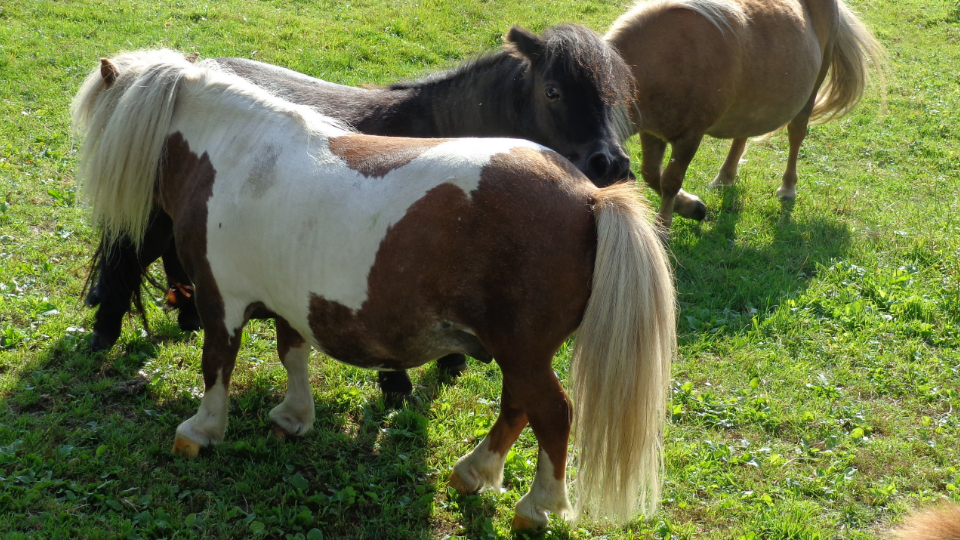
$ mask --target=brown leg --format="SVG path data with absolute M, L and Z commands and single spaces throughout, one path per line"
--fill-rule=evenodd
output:
M 311 430 L 315 417 L 315 409 L 309 381 L 308 366 L 310 347 L 299 333 L 290 326 L 284 318 L 276 317 L 277 345 L 278 353 L 288 375 L 287 393 L 282 403 L 270 411 L 269 417 L 275 425 L 274 434 L 279 438 L 302 435 Z
M 243 315 L 245 307 L 217 309 L 224 304 L 218 297 L 216 302 L 204 296 L 204 291 L 212 288 L 198 285 L 196 290 L 197 296 L 197 307 L 205 329 L 202 357 L 202 368 L 205 386 L 205 391 L 198 413 L 177 427 L 173 452 L 192 459 L 197 456 L 201 447 L 205 447 L 222 441 L 227 427 L 228 400 L 230 380 L 240 346 L 242 329 L 245 323 Z M 241 322 L 232 334 L 227 331 L 225 312 L 234 314 L 233 319 Z
M 667 142 L 649 133 L 641 133 L 640 137 L 642 148 L 642 156 L 641 173 L 646 183 L 659 194 L 663 196 L 662 185 L 663 179 L 671 169 L 674 160 L 673 156 L 665 172 L 661 176 L 661 168 Z M 706 217 L 706 208 L 703 202 L 697 197 L 679 188 L 673 196 L 671 204 L 671 219 L 664 225 L 668 230 L 672 219 L 672 212 L 675 211 L 682 216 L 690 219 L 701 220 Z M 676 145 L 674 145 L 674 153 L 676 153 Z M 660 210 L 663 212 L 663 205 Z M 680 179 L 682 185 L 682 175 Z M 665 223 L 661 219 L 661 224 Z
M 550 512 L 566 517 L 573 513 L 567 496 L 565 476 L 572 410 L 571 404 L 548 362 L 544 368 L 535 371 L 527 369 L 522 373 L 513 374 L 504 369 L 504 384 L 515 397 L 525 412 L 539 444 L 537 470 L 532 487 L 518 502 L 512 524 L 513 530 L 543 527 L 547 525 Z
M 500 411 L 499 417 L 488 434 L 474 450 L 460 459 L 454 467 L 449 479 L 449 485 L 462 494 L 474 493 L 486 487 L 499 488 L 502 482 L 504 461 L 509 450 L 527 424 L 527 416 L 512 397 L 505 385 L 502 391 Z
M 665 153 L 666 145 L 665 141 L 651 134 L 645 132 L 640 134 L 640 139 L 642 151 L 641 174 L 646 184 L 659 194 L 660 192 L 660 182 L 662 162 Z
M 732 186 L 736 176 L 739 163 L 745 149 L 747 138 L 741 138 L 739 139 L 733 139 L 729 152 L 717 175 L 711 184 L 711 187 L 718 188 Z
M 675 210 L 683 216 L 695 219 L 703 219 L 706 213 L 705 206 L 699 199 L 683 192 L 681 188 L 687 168 L 698 150 L 703 134 L 676 139 L 672 144 L 672 155 L 669 163 L 661 178 L 661 206 L 658 216 L 658 221 L 664 229 L 669 230 L 672 224 L 672 217 Z M 677 196 L 682 193 L 687 197 Z
M 782 184 L 778 189 L 776 193 L 777 197 L 786 200 L 794 200 L 796 197 L 796 185 L 798 180 L 797 169 L 797 163 L 800 147 L 806 135 L 808 123 L 814 102 L 812 99 L 797 116 L 792 119 L 788 126 L 789 144 L 790 146 L 787 167 L 782 179 Z
M 810 117 L 816 101 L 816 97 L 822 84 L 826 77 L 829 69 L 829 62 L 824 62 L 819 73 L 812 93 L 804 107 L 791 121 L 787 126 L 790 146 L 787 167 L 782 179 L 782 184 L 775 194 L 780 198 L 786 200 L 794 200 L 796 196 L 796 185 L 798 180 L 797 169 L 797 161 L 801 145 L 806 135 Z M 832 58 L 832 47 L 828 47 L 824 52 L 823 58 Z

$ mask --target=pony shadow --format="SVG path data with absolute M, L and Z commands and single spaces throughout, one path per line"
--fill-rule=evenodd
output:
M 712 217 L 712 226 L 695 225 L 672 244 L 680 309 L 679 329 L 681 342 L 700 339 L 701 333 L 734 334 L 772 314 L 782 302 L 799 294 L 808 287 L 818 267 L 844 256 L 849 248 L 851 235 L 847 225 L 831 217 L 812 216 L 800 221 L 794 219 L 794 201 L 781 202 L 779 211 L 770 213 L 761 222 L 762 229 L 750 243 L 737 243 L 738 227 L 741 223 L 743 205 L 740 188 L 734 186 L 723 189 L 718 210 Z

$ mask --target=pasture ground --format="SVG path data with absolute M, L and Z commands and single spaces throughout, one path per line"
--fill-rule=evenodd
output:
M 76 142 L 69 135 L 67 104 L 99 57 L 130 49 L 163 46 L 214 56 L 254 57 L 343 84 L 384 83 L 429 73 L 495 47 L 510 23 L 537 29 L 574 21 L 602 31 L 627 5 L 593 0 L 509 4 L 479 0 L 405 0 L 202 2 L 116 0 L 110 3 L 7 0 L 0 4 L 0 533 L 5 538 L 508 538 L 512 508 L 533 479 L 536 441 L 527 429 L 507 460 L 505 492 L 459 497 L 445 486 L 450 467 L 489 429 L 497 413 L 500 376 L 497 367 L 471 362 L 469 372 L 454 382 L 441 380 L 432 365 L 415 371 L 416 400 L 400 410 L 384 406 L 374 376 L 315 355 L 311 367 L 317 410 L 316 431 L 302 440 L 280 442 L 269 437 L 268 410 L 280 401 L 285 384 L 271 323 L 249 324 L 235 375 L 228 440 L 193 462 L 169 454 L 175 427 L 199 405 L 201 335 L 182 334 L 153 291 L 148 306 L 152 336 L 131 318 L 117 347 L 106 355 L 83 352 L 93 314 L 79 303 L 88 260 L 97 238 L 75 201 Z M 544 538 L 878 539 L 910 509 L 946 497 L 960 502 L 960 22 L 960 5 L 952 0 L 856 0 L 853 6 L 889 50 L 886 92 L 875 86 L 848 118 L 811 129 L 800 160 L 799 200 L 785 207 L 772 197 L 787 157 L 785 134 L 750 145 L 737 188 L 711 193 L 706 187 L 726 153 L 725 141 L 707 141 L 694 162 L 685 187 L 703 197 L 711 211 L 703 224 L 677 219 L 671 244 L 680 296 L 680 354 L 674 368 L 664 496 L 660 513 L 622 528 L 553 521 Z M 557 355 L 556 370 L 564 376 L 568 357 L 566 348 Z

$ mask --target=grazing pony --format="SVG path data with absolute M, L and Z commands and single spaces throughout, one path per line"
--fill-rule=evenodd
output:
M 776 195 L 789 200 L 796 198 L 796 160 L 809 122 L 821 123 L 843 115 L 857 103 L 863 92 L 870 61 L 878 71 L 884 49 L 841 0 L 659 0 L 641 3 L 615 21 L 605 37 L 631 67 L 637 82 L 633 125 L 642 145 L 642 177 L 662 198 L 658 221 L 669 229 L 674 211 L 685 217 L 700 220 L 707 214 L 703 201 L 681 189 L 686 170 L 705 135 L 734 139 L 727 157 L 711 186 L 732 186 L 747 138 L 767 133 L 787 125 L 790 147 L 787 167 Z M 660 174 L 667 143 L 672 147 L 670 163 Z
M 673 281 L 666 255 L 648 213 L 631 184 L 598 188 L 557 152 L 519 139 L 424 139 L 379 137 L 353 133 L 310 108 L 282 100 L 209 62 L 194 65 L 174 51 L 145 51 L 105 60 L 86 80 L 71 106 L 75 130 L 84 134 L 78 177 L 107 243 L 123 235 L 135 244 L 142 240 L 152 211 L 158 208 L 170 217 L 181 261 L 195 288 L 194 299 L 205 330 L 202 358 L 205 391 L 198 413 L 177 427 L 173 452 L 194 458 L 202 448 L 225 439 L 229 385 L 245 322 L 257 310 L 276 317 L 278 352 L 288 374 L 287 396 L 269 415 L 281 434 L 302 435 L 311 429 L 315 412 L 306 366 L 311 345 L 345 363 L 371 369 L 409 369 L 453 352 L 495 359 L 504 376 L 499 418 L 483 441 L 455 464 L 449 483 L 463 494 L 501 485 L 505 455 L 529 421 L 539 442 L 538 467 L 531 489 L 519 501 L 513 523 L 519 529 L 546 525 L 549 512 L 574 517 L 565 488 L 568 439 L 573 426 L 578 504 L 619 523 L 631 517 L 639 505 L 650 515 L 659 497 L 666 387 L 676 343 Z M 578 334 L 570 369 L 571 404 L 551 366 L 554 353 L 576 329 Z
M 391 85 L 385 88 L 363 89 L 330 83 L 275 66 L 249 60 L 225 58 L 215 60 L 218 65 L 289 101 L 310 106 L 364 134 L 419 137 L 505 136 L 528 139 L 553 149 L 566 157 L 600 187 L 622 179 L 628 174 L 629 160 L 620 143 L 629 135 L 627 102 L 633 94 L 633 78 L 625 62 L 595 32 L 578 25 L 560 25 L 539 36 L 518 27 L 510 28 L 505 49 L 419 81 Z M 172 304 L 179 307 L 178 322 L 185 331 L 201 327 L 193 304 L 192 285 L 176 254 L 170 217 L 160 211 L 152 215 L 138 252 L 130 238 L 121 237 L 111 244 L 101 242 L 93 261 L 86 304 L 99 307 L 90 340 L 92 350 L 110 349 L 120 336 L 123 318 L 132 301 L 141 308 L 139 291 L 143 272 L 162 255 Z M 381 372 L 380 380 L 385 392 L 410 393 L 412 385 L 405 372 Z M 454 372 L 465 367 L 465 358 L 459 354 L 442 360 L 440 365 Z

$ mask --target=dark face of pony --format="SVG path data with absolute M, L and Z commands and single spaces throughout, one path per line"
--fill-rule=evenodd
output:
M 527 94 L 531 100 L 534 130 L 539 135 L 534 141 L 553 149 L 566 157 L 598 186 L 603 187 L 626 178 L 629 173 L 629 159 L 620 143 L 630 135 L 628 105 L 632 100 L 634 84 L 632 73 L 620 55 L 591 30 L 576 25 L 563 25 L 547 30 L 541 37 L 519 27 L 512 27 L 506 37 L 513 54 L 529 59 L 530 65 L 527 75 Z

